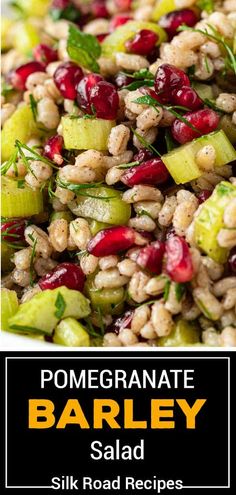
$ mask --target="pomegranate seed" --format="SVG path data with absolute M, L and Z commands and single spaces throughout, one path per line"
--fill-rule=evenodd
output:
M 129 14 L 118 14 L 114 16 L 113 17 L 111 21 L 110 20 L 109 31 L 112 32 L 119 27 L 125 24 L 129 21 L 133 19 L 132 18 Z
M 129 53 L 141 55 L 147 55 L 155 46 L 159 38 L 157 34 L 150 30 L 144 29 L 143 29 L 136 34 L 133 39 L 128 40 L 125 44 L 126 49 Z
M 100 44 L 101 43 L 102 43 L 106 37 L 107 37 L 109 33 L 104 33 L 96 35 L 96 37 Z
M 45 71 L 45 66 L 40 63 L 36 61 L 32 61 L 25 64 L 10 72 L 7 77 L 7 81 L 16 89 L 22 91 L 26 90 L 26 83 L 27 79 L 32 73 Z
M 171 236 L 166 242 L 166 271 L 172 280 L 178 283 L 182 283 L 190 281 L 193 277 L 193 266 L 191 256 L 187 242 L 181 237 L 177 236 Z
M 116 85 L 119 89 L 123 88 L 123 87 L 128 85 L 134 81 L 134 79 L 123 73 L 119 72 L 118 72 L 116 76 L 114 81 Z
M 105 0 L 94 0 L 90 8 L 91 8 L 91 12 L 95 18 L 104 18 L 109 17 L 109 15 L 105 2 Z
M 183 116 L 194 128 L 189 127 L 186 123 L 178 119 L 175 120 L 171 128 L 174 139 L 180 143 L 180 144 L 184 144 L 202 135 L 205 135 L 215 130 L 218 126 L 220 120 L 218 114 L 214 110 L 210 109 L 203 109 L 195 112 L 188 113 Z
M 118 93 L 114 85 L 108 82 L 104 81 L 99 81 L 92 89 L 90 95 L 90 101 L 91 107 L 89 113 L 93 113 L 93 109 L 95 110 L 97 118 L 112 120 L 116 119 L 117 113 L 119 106 L 119 98 Z
M 132 228 L 124 226 L 118 226 L 105 229 L 98 232 L 89 242 L 87 248 L 88 252 L 98 257 L 116 254 L 121 251 L 128 249 L 135 243 L 135 232 Z
M 165 244 L 161 242 L 157 241 L 154 242 L 154 243 L 141 249 L 137 258 L 137 263 L 144 269 L 146 269 L 155 274 L 158 275 L 161 273 L 162 269 L 162 263 L 165 250 Z
M 130 10 L 131 6 L 132 0 L 115 0 L 115 2 L 114 2 L 117 8 L 121 11 L 126 11 Z
M 155 240 L 153 232 L 148 232 L 140 229 L 138 230 L 137 228 L 137 231 L 146 241 L 151 242 Z
M 177 10 L 173 11 L 163 16 L 159 19 L 159 25 L 166 30 L 167 33 L 169 37 L 169 39 L 172 39 L 177 33 L 179 26 L 184 25 L 182 24 L 192 27 L 197 23 L 198 18 L 196 14 L 193 10 L 189 9 L 185 8 L 187 9 Z
M 50 289 L 51 290 L 61 286 L 65 286 L 70 289 L 81 291 L 83 290 L 85 278 L 84 274 L 79 266 L 75 264 L 68 262 L 58 264 L 50 273 L 48 273 L 39 280 L 39 285 L 42 290 Z
M 212 191 L 205 189 L 203 190 L 199 193 L 197 195 L 198 200 L 201 205 L 204 202 L 211 196 L 212 192 Z
M 203 102 L 198 95 L 195 90 L 188 86 L 183 86 L 182 88 L 178 88 L 172 91 L 171 96 L 171 103 L 185 107 L 192 111 L 197 110 L 203 107 Z
M 149 160 L 142 163 L 141 165 L 132 167 L 125 172 L 120 180 L 129 187 L 140 184 L 160 184 L 166 181 L 169 177 L 169 172 L 160 158 L 154 158 Z
M 142 163 L 140 162 L 146 161 L 152 158 L 153 158 L 153 153 L 147 149 L 143 148 L 139 150 L 139 152 L 134 155 L 133 160 Z
M 57 60 L 58 58 L 57 51 L 45 44 L 38 44 L 33 50 L 33 55 L 36 61 L 40 62 L 45 66 L 52 62 Z
M 77 86 L 77 100 L 79 107 L 83 110 L 89 114 L 91 110 L 90 95 L 92 88 L 99 82 L 104 80 L 103 77 L 98 74 L 94 73 L 91 73 L 83 77 Z
M 59 135 L 57 135 L 50 137 L 46 142 L 44 148 L 44 156 L 45 156 L 56 163 L 57 165 L 61 165 L 63 162 L 62 151 L 64 143 L 63 137 Z
M 185 72 L 172 65 L 168 64 L 162 64 L 157 70 L 155 77 L 155 90 L 163 103 L 170 101 L 170 95 L 173 90 L 177 88 L 181 88 L 183 86 L 190 86 L 190 81 L 188 77 Z
M 76 87 L 78 83 L 79 83 L 83 76 L 83 71 L 79 66 L 72 62 L 68 61 L 61 64 L 59 66 L 55 72 L 53 77 L 56 85 L 63 97 L 67 99 L 74 100 L 76 97 Z
M 233 273 L 236 273 L 236 248 L 234 248 L 230 253 L 229 259 L 228 261 L 229 267 Z
M 1 234 L 2 240 L 13 244 L 21 242 L 21 243 L 25 241 L 24 235 L 24 231 L 27 225 L 27 220 L 25 220 L 21 218 L 17 219 L 17 218 L 13 220 L 10 220 L 1 224 Z
M 126 328 L 130 328 L 134 313 L 134 310 L 127 310 L 121 317 L 117 318 L 111 326 L 107 328 L 107 331 L 116 333 L 118 335 L 122 329 Z

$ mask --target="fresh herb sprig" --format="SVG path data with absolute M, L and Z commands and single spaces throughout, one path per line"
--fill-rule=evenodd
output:
M 59 292 L 56 299 L 55 304 L 56 311 L 55 312 L 55 316 L 60 319 L 61 319 L 65 311 L 66 307 L 66 303 L 64 298 L 60 292 Z
M 156 99 L 149 95 L 139 97 L 135 100 L 132 102 L 136 103 L 153 107 L 159 114 L 158 106 L 159 107 L 170 112 L 171 113 L 177 118 L 184 123 L 193 130 L 199 134 L 200 134 L 200 131 L 195 127 L 183 116 L 178 112 L 175 110 L 181 110 L 186 112 L 190 110 L 189 109 L 185 107 L 177 105 L 165 105 L 157 101 Z
M 139 141 L 143 146 L 143 147 L 147 149 L 158 156 L 161 157 L 161 155 L 157 149 L 151 144 L 146 141 L 144 137 L 139 134 L 135 129 L 131 128 L 131 129 L 133 133 L 137 138 Z
M 96 37 L 90 34 L 84 33 L 78 28 L 74 25 L 69 25 L 69 34 L 67 44 L 67 51 L 71 59 L 76 61 L 82 66 L 94 72 L 100 72 L 100 68 L 97 60 L 101 53 L 101 47 Z
M 99 200 L 108 201 L 115 198 L 117 196 L 96 196 L 88 193 L 85 189 L 94 189 L 100 187 L 102 184 L 102 182 L 94 183 L 76 184 L 68 182 L 62 181 L 58 176 L 56 181 L 58 186 L 62 188 L 67 189 L 81 196 L 83 196 L 93 198 Z
M 29 102 L 30 107 L 33 117 L 33 118 L 36 123 L 37 119 L 37 113 L 38 115 L 37 108 L 37 103 L 32 93 L 31 95 L 30 93 L 29 98 L 30 101 Z
M 34 279 L 35 273 L 34 264 L 36 253 L 37 238 L 35 238 L 32 234 L 28 234 L 28 236 L 31 240 L 33 243 L 31 255 L 30 260 L 30 286 L 32 287 L 34 283 Z
M 133 162 L 121 164 L 118 166 L 116 167 L 119 169 L 127 169 L 131 167 L 135 167 L 140 165 L 140 162 L 139 161 L 135 161 Z
M 232 50 L 226 41 L 225 37 L 218 32 L 211 24 L 207 24 L 207 25 L 211 32 L 208 31 L 203 29 L 192 28 L 187 26 L 183 25 L 178 28 L 178 31 L 184 31 L 197 32 L 216 42 L 221 45 L 224 49 L 226 53 L 225 62 L 226 67 L 233 71 L 236 76 L 236 58 Z

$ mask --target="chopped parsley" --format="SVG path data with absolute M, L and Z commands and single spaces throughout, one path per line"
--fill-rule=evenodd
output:
M 56 307 L 55 316 L 60 319 L 61 319 L 63 315 L 66 308 L 66 305 L 65 300 L 61 293 L 59 292 L 56 299 L 55 306 Z

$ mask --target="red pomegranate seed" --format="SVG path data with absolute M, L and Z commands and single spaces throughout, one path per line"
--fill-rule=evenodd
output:
M 45 156 L 56 163 L 57 165 L 61 165 L 63 162 L 62 151 L 64 143 L 63 137 L 59 135 L 57 135 L 50 137 L 46 142 L 44 148 L 44 156 Z
M 178 283 L 182 283 L 190 281 L 193 277 L 193 266 L 191 256 L 187 242 L 181 237 L 177 236 L 171 236 L 166 242 L 166 271 L 172 280 Z
M 96 37 L 100 44 L 101 43 L 104 41 L 104 40 L 109 34 L 110 33 L 104 33 L 96 35 Z
M 147 161 L 152 158 L 153 158 L 153 153 L 147 149 L 143 148 L 139 150 L 139 152 L 134 155 L 133 160 L 133 161 L 137 161 L 141 163 L 141 162 L 146 161 Z
M 108 332 L 113 332 L 117 334 L 118 335 L 122 329 L 126 328 L 130 328 L 134 313 L 134 310 L 127 310 L 121 317 L 117 318 L 113 324 L 109 327 L 107 329 Z
M 50 63 L 57 60 L 58 59 L 57 50 L 55 50 L 51 47 L 45 44 L 38 44 L 33 50 L 33 55 L 36 61 L 40 62 L 41 63 L 46 66 Z
M 236 248 L 232 248 L 234 249 L 230 252 L 229 260 L 228 261 L 229 267 L 232 272 L 236 274 Z
M 212 192 L 212 191 L 205 189 L 203 190 L 199 193 L 197 195 L 198 200 L 201 205 L 204 202 L 211 196 Z
M 163 16 L 159 19 L 159 25 L 166 30 L 167 33 L 169 37 L 169 39 L 172 39 L 177 33 L 179 26 L 183 25 L 183 24 L 193 28 L 197 22 L 198 18 L 196 14 L 193 10 L 189 9 L 185 8 L 187 9 L 177 10 L 173 11 Z
M 89 242 L 87 248 L 88 252 L 98 257 L 116 254 L 121 251 L 128 249 L 135 243 L 135 231 L 131 228 L 124 226 L 116 226 L 118 227 L 113 227 L 99 231 Z
M 154 158 L 149 160 L 142 163 L 141 165 L 132 167 L 125 172 L 122 176 L 121 181 L 125 184 L 130 187 L 140 184 L 160 184 L 166 181 L 169 177 L 169 172 L 160 158 Z
M 125 44 L 126 49 L 129 53 L 141 55 L 146 55 L 152 51 L 152 50 L 155 46 L 159 38 L 157 34 L 150 30 L 144 29 L 143 29 L 136 34 L 133 39 L 128 40 Z
M 26 83 L 27 79 L 32 73 L 45 71 L 45 66 L 40 63 L 36 61 L 32 61 L 25 64 L 10 72 L 7 77 L 7 81 L 16 89 L 22 91 L 26 90 Z
M 104 81 L 99 81 L 92 89 L 90 95 L 90 103 L 91 105 L 89 113 L 93 113 L 93 109 L 96 113 L 97 118 L 112 120 L 116 119 L 117 114 L 119 106 L 119 98 L 118 93 L 114 85 L 108 82 Z
M 94 73 L 91 73 L 83 77 L 77 86 L 77 100 L 79 107 L 87 113 L 90 113 L 91 110 L 90 95 L 92 88 L 99 82 L 104 80 L 103 77 L 98 74 Z
M 159 97 L 163 103 L 170 101 L 170 96 L 172 91 L 177 88 L 181 88 L 183 86 L 190 86 L 190 81 L 188 77 L 185 72 L 178 68 L 172 65 L 168 64 L 162 64 L 157 70 L 155 77 L 155 90 Z
M 90 5 L 91 10 L 91 14 L 92 13 L 94 17 L 99 18 L 104 18 L 109 17 L 109 13 L 106 6 L 105 0 L 94 0 L 91 6 Z
M 76 97 L 76 87 L 82 78 L 83 76 L 83 71 L 79 66 L 72 62 L 68 61 L 61 64 L 59 66 L 55 72 L 53 77 L 56 85 L 63 97 L 67 99 L 74 100 Z
M 185 107 L 193 111 L 197 110 L 203 107 L 203 102 L 198 95 L 195 90 L 188 86 L 183 86 L 182 88 L 178 88 L 172 91 L 170 101 L 171 99 L 171 103 Z
M 134 79 L 123 73 L 119 72 L 118 72 L 114 79 L 114 81 L 116 85 L 119 89 L 123 88 L 123 87 L 128 85 L 134 81 Z
M 44 290 L 50 289 L 51 290 L 61 286 L 65 286 L 70 289 L 81 291 L 83 290 L 85 280 L 85 276 L 81 268 L 77 265 L 69 262 L 65 262 L 57 265 L 52 271 L 41 278 L 38 283 L 41 289 Z
M 113 17 L 111 21 L 110 20 L 109 31 L 112 32 L 119 27 L 125 24 L 129 21 L 133 19 L 132 18 L 129 14 L 118 14 L 114 16 Z
M 155 274 L 158 275 L 162 272 L 162 263 L 165 250 L 165 244 L 161 242 L 157 241 L 154 242 L 154 243 L 141 249 L 137 258 L 137 263 L 144 269 L 146 269 Z
M 132 2 L 132 0 L 115 0 L 115 2 L 114 2 L 117 8 L 121 11 L 126 11 L 130 10 Z
M 27 220 L 25 220 L 21 218 L 17 219 L 17 218 L 13 220 L 12 219 L 8 221 L 1 224 L 1 234 L 2 240 L 13 244 L 21 243 L 25 241 L 24 235 L 24 231 L 27 225 Z
M 204 109 L 194 112 L 188 113 L 183 116 L 189 123 L 194 129 L 181 120 L 177 119 L 173 123 L 171 128 L 173 137 L 177 141 L 181 144 L 184 144 L 196 138 L 209 133 L 217 129 L 220 120 L 218 114 L 214 110 L 210 109 Z

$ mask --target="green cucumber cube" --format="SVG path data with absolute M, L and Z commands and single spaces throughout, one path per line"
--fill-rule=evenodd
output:
M 210 100 L 214 99 L 214 95 L 213 93 L 212 86 L 207 84 L 204 84 L 199 82 L 193 81 L 192 87 L 194 88 L 200 98 L 203 100 L 207 99 Z
M 69 207 L 76 216 L 93 219 L 105 223 L 112 225 L 116 225 L 127 224 L 131 215 L 131 209 L 130 205 L 122 200 L 121 193 L 114 189 L 104 186 L 99 186 L 101 187 L 83 189 L 83 195 L 88 193 L 88 197 L 84 195 L 82 196 L 78 195 L 76 199 L 68 204 Z
M 53 342 L 57 344 L 66 346 L 71 347 L 90 347 L 90 340 L 89 335 L 85 327 L 79 322 L 73 318 L 69 317 L 62 320 L 56 327 L 55 332 L 53 336 Z
M 24 183 L 23 187 L 18 188 L 18 181 L 14 179 L 7 177 L 2 177 L 2 185 L 1 204 L 1 208 L 2 216 L 9 218 L 16 217 L 27 217 L 38 214 L 43 211 L 43 196 L 41 190 L 34 190 Z
M 176 7 L 175 0 L 157 0 L 153 10 L 152 17 L 153 20 L 155 21 L 159 20 L 162 16 L 169 13 L 174 10 L 176 10 Z
M 9 290 L 5 288 L 1 289 L 1 329 L 7 331 L 9 330 L 9 318 L 10 318 L 17 312 L 19 303 L 18 302 L 17 293 L 13 290 Z
M 72 149 L 85 150 L 94 149 L 100 151 L 106 151 L 108 143 L 108 138 L 112 128 L 115 126 L 115 121 L 93 118 L 73 118 L 70 116 L 66 116 L 62 118 L 62 130 L 64 141 L 64 145 L 66 149 Z
M 88 316 L 90 312 L 89 302 L 79 291 L 71 290 L 63 286 L 56 289 L 43 291 L 37 294 L 30 300 L 20 305 L 18 311 L 9 321 L 9 326 L 11 330 L 24 333 L 36 333 L 48 335 L 52 335 L 54 329 L 62 318 L 72 317 L 76 319 L 82 318 Z M 59 308 L 59 301 L 61 306 Z
M 227 248 L 220 247 L 217 241 L 217 237 L 220 229 L 224 228 L 224 222 L 223 217 L 225 208 L 231 200 L 232 198 L 236 197 L 236 187 L 229 182 L 223 181 L 217 185 L 213 193 L 209 199 L 205 201 L 194 223 L 194 229 L 195 241 L 198 247 L 216 262 L 221 263 L 225 263 L 227 259 L 229 251 Z
M 94 278 L 93 276 L 86 280 L 85 287 L 85 292 L 88 298 L 90 299 L 92 308 L 96 311 L 96 310 L 100 310 L 102 314 L 110 314 L 114 315 L 121 314 L 123 310 L 123 305 L 125 297 L 125 291 L 123 287 L 119 288 L 109 289 L 97 289 L 94 284 Z
M 236 152 L 233 146 L 222 129 L 196 139 L 191 142 L 181 146 L 162 156 L 162 159 L 169 172 L 177 184 L 183 184 L 198 178 L 202 175 L 202 172 L 197 164 L 195 159 L 196 155 L 201 148 L 207 145 L 211 145 L 215 148 L 216 156 L 215 167 L 219 167 L 229 163 L 236 159 Z
M 199 329 L 195 322 L 188 321 L 182 320 L 177 321 L 175 326 L 171 333 L 166 337 L 162 337 L 157 340 L 157 345 L 167 347 L 176 347 L 196 344 L 200 342 L 200 334 Z
M 3 127 L 1 135 L 2 145 L 2 160 L 3 162 L 9 159 L 15 150 L 15 142 L 17 139 L 25 144 L 32 136 L 43 134 L 41 133 L 43 132 L 38 129 L 33 117 L 32 111 L 28 105 L 24 105 L 17 108 L 10 118 L 6 121 Z

